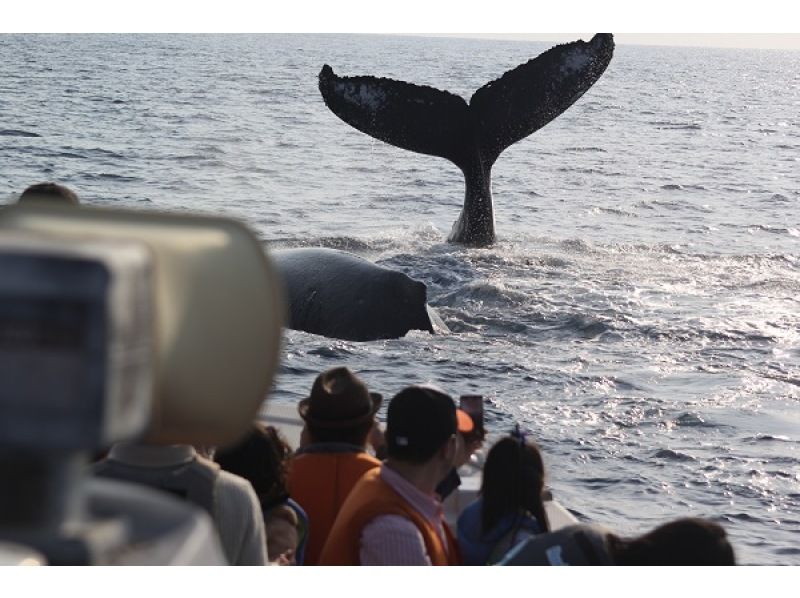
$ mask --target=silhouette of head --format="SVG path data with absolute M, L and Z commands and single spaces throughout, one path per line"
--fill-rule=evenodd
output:
M 698 518 L 683 518 L 662 525 L 648 533 L 633 539 L 622 539 L 611 535 L 608 540 L 612 557 L 617 565 L 660 565 L 675 566 L 698 565 L 706 566 L 735 565 L 734 551 L 727 538 L 725 530 L 718 524 Z
M 292 453 L 291 448 L 281 434 L 273 427 L 255 423 L 250 433 L 236 445 L 221 449 L 216 452 L 214 459 L 223 469 L 250 481 L 264 508 L 268 508 L 286 500 L 288 493 L 287 487 L 288 461 Z
M 77 194 L 65 186 L 56 183 L 48 182 L 32 185 L 23 191 L 18 200 L 19 203 L 45 202 L 55 203 L 59 203 L 67 205 L 79 205 L 79 200 Z

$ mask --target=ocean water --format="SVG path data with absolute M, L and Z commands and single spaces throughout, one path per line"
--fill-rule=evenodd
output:
M 229 214 L 249 222 L 269 247 L 323 246 L 344 249 L 426 281 L 430 300 L 455 333 L 445 337 L 416 332 L 397 340 L 353 344 L 291 331 L 286 333 L 283 363 L 270 400 L 292 404 L 305 395 L 318 371 L 344 363 L 360 373 L 372 388 L 389 396 L 410 382 L 433 381 L 454 394 L 478 392 L 488 396 L 488 426 L 498 435 L 519 421 L 542 445 L 554 494 L 581 518 L 605 524 L 623 534 L 641 533 L 668 519 L 688 515 L 708 517 L 725 525 L 742 564 L 800 564 L 800 92 L 800 52 L 620 46 L 602 79 L 562 116 L 500 156 L 493 173 L 498 243 L 488 249 L 467 249 L 445 243 L 463 200 L 463 175 L 447 161 L 394 148 L 350 128 L 327 110 L 317 90 L 317 74 L 325 62 L 344 75 L 373 74 L 426 84 L 469 97 L 479 87 L 549 47 L 541 43 L 375 36 L 313 35 L 1 35 L 0 40 L 0 203 L 11 203 L 28 184 L 52 179 L 69 185 L 89 204 Z

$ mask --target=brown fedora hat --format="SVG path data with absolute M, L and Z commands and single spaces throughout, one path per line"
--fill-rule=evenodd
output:
M 336 367 L 323 372 L 315 379 L 310 396 L 300 401 L 298 408 L 299 415 L 309 426 L 320 428 L 349 428 L 365 423 L 373 418 L 381 404 L 382 398 L 380 394 L 369 392 L 365 383 L 346 367 Z

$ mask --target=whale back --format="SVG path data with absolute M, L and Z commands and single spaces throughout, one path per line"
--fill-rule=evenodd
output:
M 290 306 L 289 328 L 333 338 L 362 341 L 403 337 L 409 330 L 416 329 L 434 332 L 427 310 L 427 288 L 423 282 L 412 279 L 403 273 L 382 267 L 349 253 L 324 248 L 304 248 L 272 252 L 277 268 L 284 278 Z

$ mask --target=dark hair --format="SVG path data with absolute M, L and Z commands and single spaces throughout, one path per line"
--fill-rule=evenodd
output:
M 370 418 L 367 422 L 362 423 L 352 427 L 343 428 L 316 427 L 306 421 L 306 427 L 311 437 L 312 442 L 317 443 L 336 442 L 352 444 L 360 447 L 366 445 L 368 435 L 374 423 L 374 418 Z
M 642 565 L 649 566 L 658 565 L 675 566 L 698 565 L 706 566 L 735 565 L 735 558 L 733 549 L 727 538 L 724 528 L 713 522 L 697 518 L 683 518 L 665 524 L 637 538 L 625 539 L 609 534 L 606 539 L 613 561 L 618 565 Z
M 259 498 L 263 508 L 267 509 L 288 499 L 287 483 L 288 461 L 292 453 L 291 447 L 274 427 L 255 423 L 252 430 L 239 444 L 218 450 L 214 459 L 224 470 L 244 478 L 250 482 Z
M 79 201 L 78 197 L 73 191 L 66 187 L 57 183 L 47 182 L 32 185 L 25 189 L 17 201 L 22 202 L 41 200 L 54 200 L 63 203 L 78 205 Z
M 498 441 L 490 450 L 485 461 L 481 490 L 482 504 L 481 521 L 483 534 L 488 533 L 505 515 L 516 514 L 521 517 L 527 512 L 534 516 L 544 532 L 551 531 L 543 503 L 543 495 L 545 476 L 544 464 L 538 447 L 532 440 L 527 440 L 522 436 L 507 436 Z

